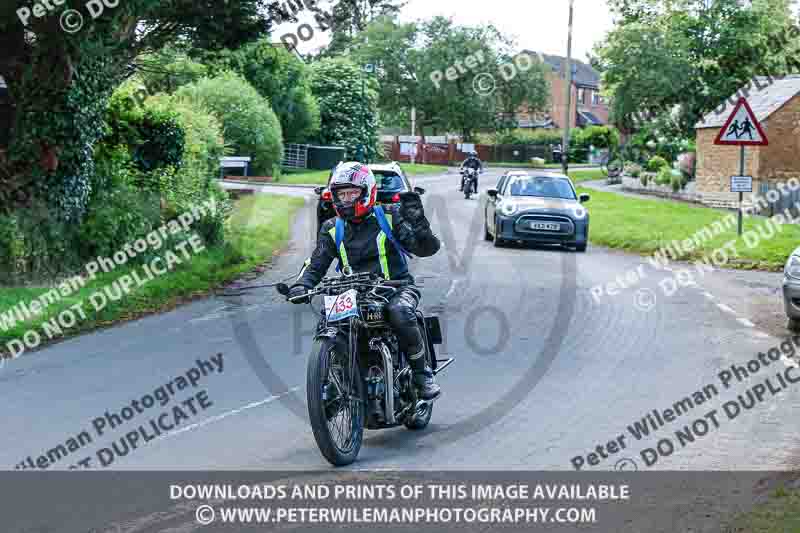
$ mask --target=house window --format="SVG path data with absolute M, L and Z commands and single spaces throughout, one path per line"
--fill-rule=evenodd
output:
M 595 91 L 593 94 L 592 103 L 594 105 L 600 105 L 602 102 L 599 92 Z
M 577 97 L 577 102 L 581 104 L 585 104 L 585 89 L 581 88 L 578 88 Z

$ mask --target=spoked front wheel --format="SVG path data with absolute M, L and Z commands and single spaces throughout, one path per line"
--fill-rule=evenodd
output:
M 359 453 L 363 438 L 364 418 L 363 385 L 357 364 L 351 365 L 346 349 L 332 340 L 327 339 L 319 343 L 319 351 L 311 354 L 307 371 L 307 396 L 309 417 L 315 439 L 323 456 L 334 466 L 342 466 L 350 464 L 355 461 Z

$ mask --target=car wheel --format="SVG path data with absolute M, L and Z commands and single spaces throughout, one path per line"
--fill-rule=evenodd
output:
M 493 244 L 495 248 L 498 248 L 503 246 L 504 244 L 504 240 L 500 238 L 499 237 L 497 229 L 497 224 L 495 221 L 495 233 L 493 237 Z
M 577 252 L 585 252 L 587 249 L 587 244 L 585 243 L 581 243 L 583 244 L 577 244 L 575 248 Z

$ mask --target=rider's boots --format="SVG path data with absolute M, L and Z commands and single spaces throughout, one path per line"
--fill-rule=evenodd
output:
M 413 371 L 413 379 L 416 386 L 422 399 L 427 400 L 431 400 L 437 398 L 441 393 L 440 387 L 436 382 L 432 370 L 425 365 L 424 356 L 424 348 L 420 353 L 409 356 L 409 363 Z

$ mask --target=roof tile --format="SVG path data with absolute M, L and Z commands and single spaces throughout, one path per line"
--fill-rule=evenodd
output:
M 707 114 L 695 125 L 695 129 L 714 128 L 719 128 L 724 125 L 740 95 L 745 96 L 757 119 L 762 122 L 800 92 L 800 74 L 791 74 L 781 79 L 764 76 L 755 77 L 755 83 L 750 82 L 741 88 L 725 101 L 725 109 L 718 113 L 716 109 Z M 742 92 L 746 87 L 748 91 Z

